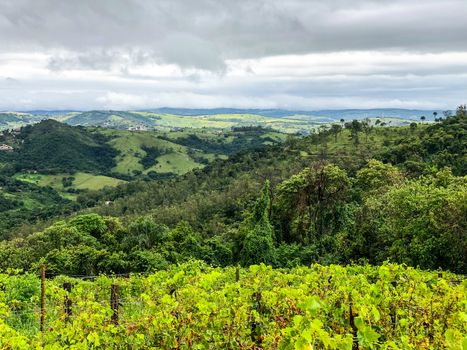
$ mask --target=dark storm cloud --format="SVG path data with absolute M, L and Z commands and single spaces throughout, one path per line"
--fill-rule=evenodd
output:
M 352 1 L 332 0 L 323 1 L 311 0 L 243 0 L 239 1 L 225 0 L 167 0 L 163 1 L 143 0 L 86 0 L 74 1 L 52 0 L 5 0 L 0 3 L 0 40 L 3 50 L 67 50 L 66 58 L 59 54 L 50 61 L 50 68 L 55 70 L 82 67 L 98 68 L 125 59 L 138 59 L 177 64 L 182 67 L 190 67 L 220 71 L 225 70 L 225 59 L 262 57 L 274 55 L 350 50 L 383 50 L 394 49 L 406 51 L 436 52 L 441 51 L 463 51 L 467 46 L 467 1 L 463 0 L 393 0 L 356 0 Z

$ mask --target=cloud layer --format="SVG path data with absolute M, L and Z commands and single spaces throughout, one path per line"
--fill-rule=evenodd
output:
M 184 107 L 273 107 L 299 109 L 373 107 L 453 108 L 464 101 L 467 94 L 467 2 L 463 0 L 426 1 L 410 0 L 331 0 L 327 1 L 309 0 L 202 0 L 198 1 L 178 0 L 101 0 L 62 1 L 58 0 L 4 0 L 0 4 L 0 109 L 70 108 L 75 109 L 110 108 L 145 108 L 165 106 Z

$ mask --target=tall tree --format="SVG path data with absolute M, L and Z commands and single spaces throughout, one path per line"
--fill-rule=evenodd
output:
M 341 132 L 342 128 L 340 125 L 336 124 L 332 124 L 331 128 L 331 132 L 334 134 L 335 142 L 337 142 L 337 137 L 340 132 Z
M 269 219 L 269 207 L 270 203 L 269 190 L 270 185 L 268 180 L 266 180 L 259 196 L 252 210 L 246 217 L 241 226 L 240 230 L 244 232 L 244 236 L 243 247 L 241 251 L 240 261 L 243 266 L 262 263 L 269 264 L 273 262 L 274 256 L 273 233 L 273 229 Z
M 278 186 L 277 203 L 277 210 L 280 216 L 279 220 L 283 235 L 282 239 L 286 241 L 296 241 L 304 243 L 309 243 L 315 238 L 321 238 L 325 233 L 330 233 L 339 225 L 338 212 L 345 196 L 346 190 L 349 184 L 349 180 L 345 171 L 334 165 L 328 164 L 316 163 L 312 167 L 306 168 L 298 174 L 293 176 Z

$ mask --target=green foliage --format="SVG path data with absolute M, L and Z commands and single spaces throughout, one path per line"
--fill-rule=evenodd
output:
M 145 169 L 147 169 L 155 165 L 157 162 L 156 158 L 167 153 L 165 149 L 160 149 L 156 147 L 152 147 L 142 146 L 142 148 L 145 152 L 146 154 L 140 161 L 144 168 Z
M 385 161 L 403 165 L 406 170 L 414 175 L 427 174 L 431 173 L 432 168 L 440 169 L 446 166 L 451 167 L 455 175 L 463 175 L 467 174 L 467 155 L 466 151 L 467 143 L 467 117 L 462 106 L 457 111 L 457 115 L 446 118 L 439 123 L 433 124 L 420 131 L 412 136 L 401 138 L 395 142 L 395 146 L 383 153 L 382 157 Z
M 272 262 L 274 257 L 273 236 L 273 229 L 269 221 L 269 213 L 270 199 L 269 195 L 270 187 L 269 181 L 266 181 L 261 192 L 260 196 L 257 200 L 251 212 L 247 214 L 247 216 L 241 226 L 239 231 L 243 232 L 244 237 L 240 258 L 241 265 L 248 266 L 254 264 L 264 263 L 268 264 Z
M 349 181 L 348 177 L 345 171 L 334 165 L 330 164 L 317 164 L 303 170 L 298 174 L 293 176 L 279 185 L 277 191 L 277 196 L 276 209 L 279 213 L 279 224 L 282 230 L 282 239 L 289 242 L 295 240 L 304 243 L 311 243 L 314 239 L 319 239 L 339 226 L 339 222 L 336 217 L 341 204 L 344 202 Z
M 97 238 L 99 238 L 107 229 L 105 221 L 102 217 L 97 214 L 86 214 L 75 217 L 70 221 L 70 225 L 76 227 L 79 231 L 87 233 Z
M 158 176 L 151 182 L 148 177 L 112 189 L 80 194 L 78 202 L 81 207 L 96 206 L 91 210 L 101 216 L 74 219 L 54 225 L 52 221 L 37 226 L 24 224 L 11 241 L 0 243 L 0 264 L 28 269 L 46 256 L 56 271 L 72 270 L 109 271 L 140 271 L 195 258 L 202 259 L 213 265 L 242 264 L 264 261 L 279 267 L 318 262 L 325 264 L 346 263 L 353 261 L 378 263 L 387 259 L 413 264 L 425 268 L 447 268 L 461 273 L 465 272 L 463 236 L 464 221 L 456 218 L 465 216 L 463 184 L 451 185 L 460 179 L 443 171 L 428 186 L 424 181 L 439 170 L 441 153 L 453 151 L 457 158 L 445 157 L 445 163 L 452 165 L 454 174 L 464 171 L 457 166 L 465 153 L 465 142 L 462 135 L 464 112 L 461 108 L 456 115 L 436 124 L 419 124 L 416 129 L 373 127 L 368 120 L 352 123 L 360 135 L 358 144 L 353 146 L 352 130 L 332 128 L 306 138 L 289 137 L 287 143 L 238 153 L 226 160 L 216 159 L 203 169 L 196 169 L 182 176 L 163 179 Z M 44 217 L 45 209 L 24 210 L 39 205 L 12 184 L 8 177 L 1 197 L 5 206 L 14 207 L 1 214 L 1 224 L 23 222 L 29 217 L 47 218 L 60 212 L 64 215 L 79 208 L 60 205 Z M 172 146 L 179 142 L 197 142 L 199 147 L 235 142 L 236 134 L 254 138 L 275 138 L 274 133 L 256 128 L 246 128 L 214 136 L 211 131 L 196 133 L 196 138 L 187 136 L 192 132 L 180 131 L 165 133 Z M 156 139 L 152 133 L 136 132 L 130 137 L 138 139 L 137 147 L 169 144 L 168 140 Z M 194 149 L 185 154 L 186 146 L 178 144 L 178 156 L 205 157 L 204 151 Z M 90 251 L 89 263 L 79 265 L 72 247 L 78 247 L 77 251 Z M 412 155 L 406 159 L 397 155 L 403 144 L 411 147 Z M 99 130 L 115 142 L 123 131 Z M 266 178 L 270 181 L 269 201 L 261 188 Z M 115 221 L 112 229 L 108 216 L 119 217 L 124 224 Z M 388 153 L 396 156 L 392 166 L 385 158 Z M 441 211 L 442 206 L 451 208 L 452 217 Z M 172 162 L 168 166 L 175 166 L 176 159 L 169 155 L 163 155 Z M 418 179 L 417 171 L 428 173 L 424 179 Z M 412 147 L 417 140 L 424 140 L 422 147 Z M 449 240 L 460 243 L 454 246 L 447 244 Z M 316 161 L 317 157 L 328 160 Z
M 94 282 L 72 279 L 61 276 L 46 281 L 46 299 L 45 332 L 41 335 L 38 330 L 39 316 L 38 312 L 39 278 L 30 276 L 23 278 L 29 284 L 34 283 L 35 289 L 27 293 L 29 300 L 21 299 L 13 304 L 6 294 L 0 292 L 0 347 L 8 349 L 217 349 L 353 349 L 353 341 L 359 349 L 460 349 L 467 342 L 465 317 L 466 283 L 456 283 L 460 276 L 445 273 L 442 278 L 435 272 L 425 272 L 399 265 L 385 263 L 381 267 L 363 266 L 326 266 L 297 267 L 286 270 L 273 269 L 262 264 L 239 270 L 239 282 L 235 279 L 236 267 L 212 268 L 202 263 L 195 261 L 144 276 L 133 275 L 128 278 L 98 277 Z M 109 305 L 109 292 L 111 283 L 120 285 L 119 325 L 110 322 L 112 312 Z M 63 308 L 65 294 L 72 302 L 72 315 L 65 322 Z M 0 285 L 17 284 L 18 276 L 0 275 Z M 64 292 L 61 285 L 65 281 L 74 281 L 71 293 Z
M 169 254 L 171 261 L 176 262 L 186 260 L 190 257 L 201 259 L 203 255 L 202 238 L 200 234 L 194 231 L 190 224 L 186 221 L 181 221 L 168 233 L 167 253 Z
M 0 240 L 8 237 L 8 231 L 14 227 L 23 223 L 28 225 L 35 220 L 45 219 L 66 212 L 66 207 L 71 202 L 61 197 L 53 188 L 43 188 L 31 183 L 26 183 L 7 176 L 0 175 Z
M 403 181 L 403 176 L 399 169 L 390 164 L 385 164 L 378 160 L 370 159 L 367 166 L 357 171 L 355 179 L 356 181 L 355 186 L 364 195 L 369 195 L 375 193 L 375 190 L 379 192 L 386 188 L 399 184 Z
M 23 170 L 34 170 L 46 173 L 56 173 L 60 172 L 73 173 L 76 171 L 101 172 L 108 172 L 115 164 L 114 158 L 118 153 L 105 142 L 108 140 L 101 135 L 91 133 L 82 128 L 74 128 L 64 124 L 51 120 L 46 120 L 32 126 L 28 126 L 24 127 L 18 137 L 23 141 L 18 151 L 11 154 L 12 159 L 16 172 Z
M 463 273 L 467 272 L 467 177 L 454 177 L 449 170 L 445 169 L 434 176 L 424 177 L 406 182 L 404 185 L 391 188 L 386 192 L 375 194 L 366 200 L 364 206 L 360 223 L 360 229 L 365 238 L 366 249 L 370 250 L 367 254 L 374 262 L 380 262 L 388 258 L 414 266 L 418 266 L 428 269 L 436 269 L 440 267 Z
M 162 243 L 166 237 L 168 232 L 168 228 L 155 222 L 151 217 L 147 216 L 136 219 L 128 227 L 128 233 L 124 239 L 123 244 L 129 248 L 127 249 L 133 249 L 134 247 L 138 247 L 144 249 L 150 249 L 158 244 Z

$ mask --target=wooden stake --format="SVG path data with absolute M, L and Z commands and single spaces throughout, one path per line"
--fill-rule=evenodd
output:
M 119 305 L 118 299 L 119 297 L 119 285 L 113 284 L 111 286 L 111 298 L 110 302 L 112 311 L 113 309 L 112 322 L 116 325 L 118 325 L 119 321 L 118 311 Z
M 65 316 L 65 322 L 69 321 L 69 319 L 72 315 L 72 300 L 68 297 L 68 293 L 71 293 L 72 287 L 72 283 L 68 282 L 64 282 L 66 283 L 63 283 L 63 288 L 68 292 L 65 296 L 64 302 Z
M 44 331 L 45 311 L 45 266 L 43 263 L 40 267 L 41 281 L 41 306 L 40 325 L 40 330 L 42 334 Z
M 352 329 L 353 340 L 352 345 L 352 350 L 358 350 L 359 348 L 358 340 L 357 335 L 358 330 L 357 329 L 354 319 L 355 317 L 353 313 L 352 306 L 352 301 L 350 293 L 349 296 L 349 318 L 350 325 Z

